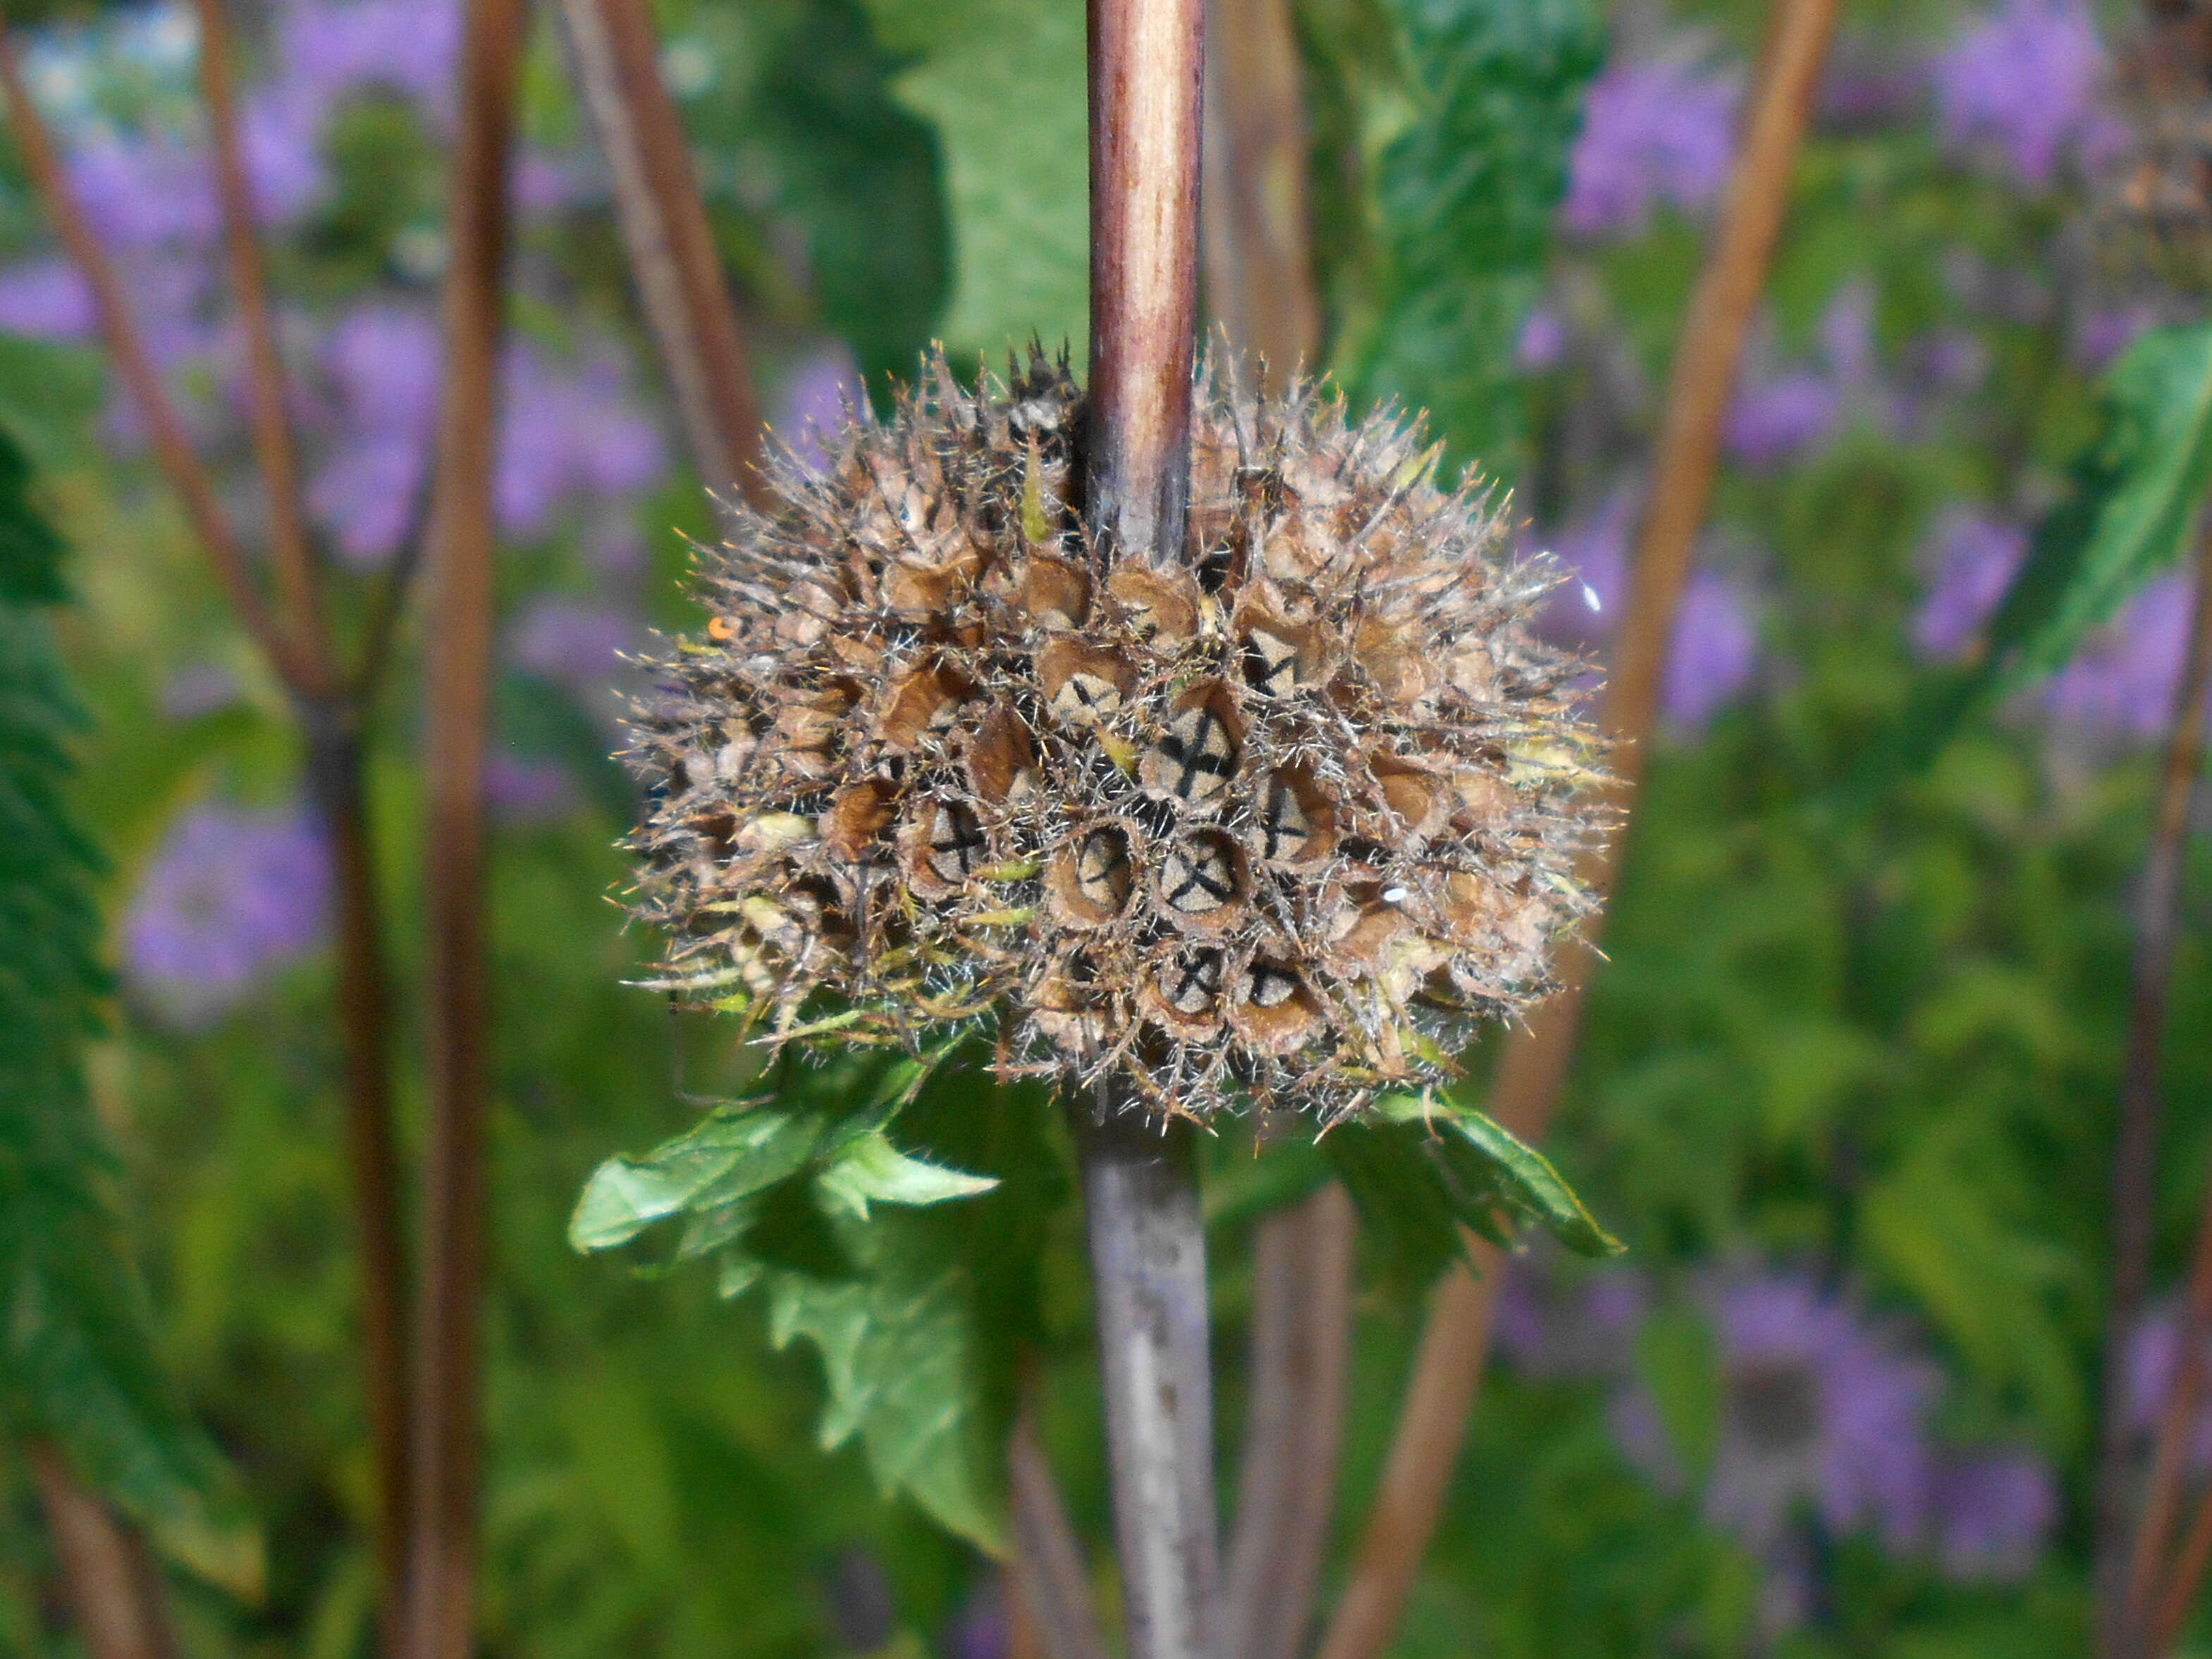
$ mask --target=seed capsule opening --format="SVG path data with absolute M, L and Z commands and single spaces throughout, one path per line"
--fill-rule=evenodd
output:
M 1204 934 L 1220 933 L 1234 925 L 1244 913 L 1243 896 L 1245 888 L 1241 853 L 1231 837 L 1218 831 L 1200 831 L 1169 843 L 1160 854 L 1153 872 L 1153 892 L 1157 905 L 1170 923 L 1182 931 Z
M 1212 813 L 1224 803 L 1230 785 L 1237 775 L 1243 744 L 1242 729 L 1224 687 L 1214 685 L 1196 689 L 1177 700 L 1155 740 L 1139 757 L 1138 779 L 1147 795 L 1194 811 Z
M 1135 826 L 1121 819 L 1094 823 L 1079 831 L 1053 858 L 1045 873 L 1048 903 L 1055 917 L 1069 926 L 1087 928 L 1101 927 L 1121 919 L 1127 911 L 1134 892 L 1142 840 Z

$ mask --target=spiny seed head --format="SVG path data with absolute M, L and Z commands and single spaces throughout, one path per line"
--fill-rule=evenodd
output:
M 1604 816 L 1589 794 L 1599 744 L 1577 712 L 1584 666 L 1534 637 L 1532 609 L 1558 579 L 1548 560 L 1510 558 L 1501 515 L 1486 494 L 1439 489 L 1418 426 L 1386 415 L 1351 424 L 1341 399 L 1310 386 L 1257 403 L 1204 370 L 1194 416 L 1188 560 L 1172 570 L 1115 562 L 1085 537 L 1080 512 L 1082 392 L 1034 347 L 1026 367 L 971 395 L 935 359 L 888 424 L 849 423 L 819 476 L 780 462 L 772 512 L 736 511 L 728 540 L 696 562 L 708 628 L 657 665 L 658 693 L 638 713 L 631 757 L 649 789 L 635 908 L 668 939 L 659 984 L 764 1020 L 767 1039 L 921 1043 L 936 1029 L 997 1017 L 1001 1066 L 1089 1085 L 1113 1074 L 1155 1111 L 1203 1117 L 1245 1101 L 1335 1117 L 1443 1073 L 1474 1016 L 1508 1017 L 1549 988 L 1550 948 L 1594 903 L 1573 872 Z

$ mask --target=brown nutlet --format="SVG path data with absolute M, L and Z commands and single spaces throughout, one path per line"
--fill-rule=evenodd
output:
M 950 1025 L 998 1018 L 1003 1064 L 1085 1086 L 1113 1076 L 1152 1110 L 1202 1118 L 1248 1102 L 1337 1119 L 1389 1089 L 1437 1079 L 1476 1018 L 1507 1018 L 1549 989 L 1552 948 L 1594 905 L 1574 866 L 1603 833 L 1596 733 L 1581 715 L 1588 666 L 1536 637 L 1534 611 L 1559 576 L 1547 556 L 1512 557 L 1498 502 L 1481 489 L 1439 487 L 1419 424 L 1387 413 L 1351 422 L 1341 397 L 1308 384 L 1263 402 L 1235 392 L 1216 366 L 1199 376 L 1186 563 L 1169 571 L 1115 562 L 1081 527 L 1083 395 L 1066 368 L 1032 348 L 1026 366 L 971 394 L 935 359 L 887 424 L 857 419 L 829 440 L 824 471 L 777 462 L 772 512 L 735 508 L 727 541 L 696 562 L 708 627 L 654 665 L 657 693 L 636 714 L 630 757 L 648 787 L 635 908 L 668 939 L 658 984 L 765 1020 L 767 1039 L 921 1043 Z

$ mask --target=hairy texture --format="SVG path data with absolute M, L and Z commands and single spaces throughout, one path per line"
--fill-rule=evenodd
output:
M 1202 1118 L 1247 1101 L 1340 1117 L 1388 1088 L 1437 1079 L 1474 1017 L 1507 1017 L 1549 988 L 1550 946 L 1591 904 L 1571 869 L 1603 822 L 1591 793 L 1597 738 L 1578 715 L 1584 665 L 1535 639 L 1532 608 L 1558 578 L 1547 561 L 1509 558 L 1503 517 L 1486 493 L 1440 489 L 1419 425 L 1387 414 L 1352 424 L 1340 398 L 1306 386 L 1256 404 L 1204 372 L 1194 422 L 1187 566 L 1168 573 L 1104 562 L 1080 528 L 1082 392 L 1036 349 L 1007 386 L 963 392 L 939 360 L 888 425 L 854 423 L 829 443 L 825 473 L 779 467 L 772 514 L 738 508 L 728 540 L 696 561 L 706 636 L 679 641 L 637 720 L 631 757 L 649 791 L 635 910 L 668 938 L 660 985 L 764 1021 L 768 1039 L 922 1042 L 933 1030 L 998 1016 L 1001 1066 L 1086 1085 L 1116 1073 L 1157 1112 Z

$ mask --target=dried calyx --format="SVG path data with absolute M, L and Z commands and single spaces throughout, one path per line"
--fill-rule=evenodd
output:
M 1500 512 L 1486 494 L 1439 489 L 1417 426 L 1387 415 L 1350 424 L 1341 399 L 1310 386 L 1257 404 L 1200 374 L 1185 568 L 1116 564 L 1081 528 L 1082 394 L 1066 370 L 1032 350 L 1027 368 L 971 395 L 937 362 L 887 425 L 857 420 L 833 440 L 826 472 L 778 466 L 773 516 L 739 510 L 724 546 L 701 551 L 696 580 L 711 621 L 662 663 L 631 754 L 649 790 L 635 908 L 668 938 L 661 983 L 763 1019 L 769 1039 L 921 1042 L 948 1024 L 997 1019 L 1001 1066 L 1088 1084 L 1115 1073 L 1152 1110 L 1203 1117 L 1247 1101 L 1340 1117 L 1388 1088 L 1437 1079 L 1474 1017 L 1507 1017 L 1548 988 L 1550 947 L 1592 905 L 1572 867 L 1604 820 L 1590 789 L 1598 742 L 1577 712 L 1586 667 L 1534 637 L 1532 611 L 1557 578 L 1547 560 L 1509 558 Z

